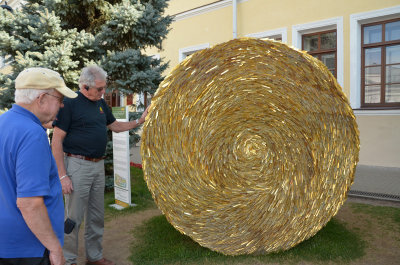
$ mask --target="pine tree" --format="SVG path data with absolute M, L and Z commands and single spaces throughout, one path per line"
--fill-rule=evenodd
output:
M 10 64 L 13 70 L 11 74 L 5 75 L 0 73 L 0 87 L 3 88 L 0 92 L 0 108 L 9 108 L 13 102 L 14 92 L 14 81 L 19 72 L 26 68 L 38 66 L 47 67 L 59 72 L 64 78 L 67 85 L 73 87 L 79 76 L 80 67 L 89 62 L 90 55 L 94 52 L 92 46 L 95 41 L 94 35 L 83 31 L 79 32 L 75 29 L 64 30 L 60 26 L 61 21 L 54 13 L 50 11 L 44 6 L 39 4 L 40 1 L 28 1 L 26 5 L 20 10 L 15 11 L 11 13 L 4 9 L 0 9 L 0 56 L 6 57 L 6 62 Z
M 81 68 L 91 63 L 99 64 L 109 73 L 108 91 L 117 89 L 121 92 L 127 94 L 146 92 L 154 93 L 162 79 L 162 73 L 168 65 L 160 60 L 141 53 L 145 48 L 152 47 L 162 48 L 162 42 L 168 32 L 172 17 L 164 16 L 167 0 L 71 0 L 27 0 L 23 8 L 12 13 L 0 8 L 0 56 L 7 56 L 6 60 L 13 68 L 13 73 L 8 75 L 0 74 L 0 87 L 5 88 L 0 91 L 0 108 L 9 107 L 13 101 L 14 83 L 17 74 L 26 67 L 39 66 L 47 67 L 58 71 L 64 78 L 68 86 L 75 89 Z
M 69 88 L 76 88 L 81 69 L 88 64 L 97 64 L 103 67 L 108 73 L 108 85 L 107 92 L 116 89 L 125 94 L 139 93 L 143 92 L 154 93 L 163 78 L 162 74 L 168 64 L 142 53 L 144 49 L 150 47 L 162 48 L 162 42 L 168 32 L 173 17 L 164 15 L 168 0 L 26 0 L 23 8 L 12 13 L 0 8 L 0 56 L 6 57 L 6 62 L 12 66 L 13 73 L 6 75 L 0 73 L 0 108 L 10 108 L 14 97 L 14 81 L 18 73 L 28 67 L 38 66 L 47 67 L 57 71 L 63 76 Z M 106 169 L 110 172 L 112 164 L 112 145 L 109 141 L 107 149 Z M 131 142 L 138 142 L 138 136 L 131 132 Z M 137 118 L 140 113 L 135 113 L 132 117 Z
M 164 12 L 167 6 L 167 0 L 120 0 L 108 1 L 100 0 L 92 1 L 86 0 L 82 1 L 74 0 L 65 1 L 57 0 L 44 0 L 47 6 L 51 8 L 62 20 L 61 26 L 64 30 L 72 27 L 89 32 L 95 36 L 96 61 L 109 73 L 108 90 L 117 90 L 126 94 L 145 92 L 154 93 L 162 79 L 162 72 L 167 68 L 167 64 L 158 59 L 142 54 L 143 50 L 150 47 L 162 48 L 162 42 L 168 33 L 172 20 L 172 16 L 164 16 Z

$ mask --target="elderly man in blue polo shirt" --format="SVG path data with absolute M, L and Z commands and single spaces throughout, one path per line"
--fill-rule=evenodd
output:
M 62 250 L 64 231 L 64 211 L 61 185 L 58 174 L 56 164 L 51 151 L 46 132 L 42 125 L 55 119 L 60 107 L 63 107 L 63 96 L 72 98 L 78 95 L 67 87 L 62 78 L 57 72 L 44 68 L 28 68 L 20 73 L 15 81 L 15 103 L 11 109 L 0 116 L 0 236 L 0 264 L 44 264 L 63 265 L 65 261 Z
M 127 122 L 120 122 L 116 120 L 102 97 L 105 93 L 107 74 L 100 66 L 93 65 L 83 68 L 79 81 L 79 90 L 77 99 L 66 99 L 64 103 L 65 107 L 61 109 L 54 124 L 54 132 L 52 142 L 52 147 L 61 180 L 63 192 L 65 196 L 66 217 L 75 222 L 76 226 L 71 233 L 65 235 L 64 253 L 67 264 L 76 264 L 78 253 L 78 234 L 80 226 L 85 216 L 85 234 L 86 264 L 95 265 L 113 265 L 113 262 L 103 257 L 102 239 L 104 228 L 104 194 L 105 178 L 103 157 L 105 152 L 107 140 L 107 128 L 115 132 L 122 132 L 137 127 L 146 120 L 147 108 L 139 120 Z

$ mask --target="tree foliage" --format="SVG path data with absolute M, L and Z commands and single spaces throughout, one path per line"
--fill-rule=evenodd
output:
M 64 78 L 69 87 L 75 88 L 79 77 L 80 70 L 86 65 L 95 63 L 101 65 L 109 74 L 108 89 L 117 89 L 124 93 L 154 92 L 162 79 L 162 73 L 168 65 L 160 60 L 142 53 L 144 49 L 150 47 L 162 48 L 162 42 L 168 32 L 172 17 L 163 15 L 167 4 L 167 0 L 28 0 L 25 5 L 12 13 L 0 8 L 0 56 L 6 57 L 6 63 L 10 64 L 13 70 L 11 74 L 0 74 L 0 108 L 10 108 L 14 95 L 14 81 L 18 73 L 25 68 L 37 66 L 47 67 L 59 72 Z

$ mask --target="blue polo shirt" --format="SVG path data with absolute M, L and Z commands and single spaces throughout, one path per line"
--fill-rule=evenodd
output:
M 105 155 L 107 140 L 107 126 L 116 120 L 104 99 L 93 101 L 84 96 L 81 92 L 77 92 L 78 96 L 75 98 L 68 98 L 64 99 L 64 107 L 59 110 L 56 121 L 52 124 L 67 133 L 63 142 L 63 152 L 85 156 L 93 158 L 99 158 Z
M 18 105 L 14 105 L 10 110 L 0 116 L 0 258 L 42 257 L 46 249 L 31 231 L 25 222 L 16 204 L 17 198 L 42 196 L 54 231 L 63 246 L 64 209 L 61 185 L 59 178 L 55 161 L 51 151 L 46 132 L 39 120 L 33 113 Z

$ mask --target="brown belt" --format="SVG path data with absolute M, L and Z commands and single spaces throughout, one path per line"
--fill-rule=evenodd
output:
M 69 153 L 65 153 L 66 155 L 67 156 L 81 159 L 93 162 L 98 162 L 104 159 L 106 157 L 96 158 L 92 158 L 81 155 L 78 155 Z

